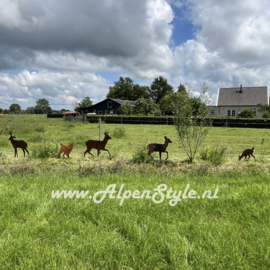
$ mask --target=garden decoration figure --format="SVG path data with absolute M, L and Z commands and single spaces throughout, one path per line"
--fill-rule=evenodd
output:
M 13 136 L 12 135 L 10 131 L 10 138 L 7 140 L 10 140 L 13 146 L 15 151 L 15 156 L 13 157 L 16 157 L 17 156 L 18 158 L 17 148 L 21 148 L 22 149 L 24 153 L 24 158 L 25 156 L 25 150 L 28 154 L 29 156 L 29 153 L 27 149 L 27 144 L 26 142 L 22 140 L 18 141 L 19 140 L 15 140 L 13 139 L 17 137 Z
M 164 139 L 165 137 L 165 142 L 164 144 L 160 144 L 154 143 L 150 144 L 147 146 L 148 152 L 148 153 L 152 158 L 152 159 L 154 158 L 150 155 L 154 152 L 159 152 L 160 160 L 161 162 L 161 153 L 163 152 L 167 153 L 167 157 L 165 160 L 169 159 L 168 158 L 168 152 L 166 150 L 167 147 L 169 143 L 173 143 L 172 142 L 169 138 L 168 139 L 165 135 Z
M 88 153 L 94 157 L 92 153 L 90 152 L 92 148 L 93 149 L 97 149 L 97 156 L 99 156 L 100 152 L 100 150 L 107 151 L 109 154 L 111 159 L 111 155 L 109 151 L 110 150 L 105 149 L 107 143 L 110 138 L 111 140 L 111 137 L 107 134 L 110 132 L 105 132 L 104 134 L 105 136 L 103 140 L 104 141 L 88 140 L 86 143 L 87 149 L 84 153 L 84 157 L 86 153 Z

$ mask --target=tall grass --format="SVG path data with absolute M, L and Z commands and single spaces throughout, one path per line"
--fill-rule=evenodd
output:
M 107 174 L 80 176 L 59 172 L 55 174 L 29 175 L 14 175 L 0 177 L 0 214 L 0 269 L 173 269 L 270 269 L 269 257 L 270 225 L 268 210 L 269 192 L 269 176 L 264 174 L 245 177 L 233 172 L 229 175 L 190 177 L 183 175 L 165 177 L 159 174 L 148 176 L 141 174 L 125 176 Z M 105 189 L 112 184 L 116 184 L 117 193 L 123 183 L 125 190 L 150 190 L 152 196 L 157 185 L 164 184 L 173 190 L 184 191 L 188 183 L 200 196 L 206 190 L 215 191 L 218 185 L 218 199 L 182 199 L 175 207 L 169 206 L 169 199 L 165 199 L 162 203 L 156 204 L 150 199 L 126 199 L 120 207 L 120 199 L 110 199 L 108 194 L 101 204 L 94 203 L 92 199 L 51 199 L 52 190 L 89 190 L 89 194 L 93 196 L 97 192 Z

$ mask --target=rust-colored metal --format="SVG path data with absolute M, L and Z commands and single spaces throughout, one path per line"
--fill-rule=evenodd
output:
M 239 160 L 240 160 L 244 157 L 245 157 L 244 161 L 245 160 L 248 161 L 251 155 L 253 157 L 256 162 L 255 156 L 253 155 L 254 147 L 252 149 L 248 149 L 244 150 L 241 156 L 239 156 Z M 246 159 L 248 155 L 248 159 L 246 160 Z
M 15 156 L 13 157 L 16 157 L 17 156 L 18 158 L 17 148 L 21 148 L 22 149 L 24 153 L 24 158 L 25 156 L 25 150 L 28 154 L 29 156 L 29 153 L 27 149 L 27 144 L 26 142 L 22 140 L 18 141 L 19 140 L 15 140 L 13 139 L 17 137 L 13 136 L 12 135 L 10 131 L 10 138 L 7 140 L 10 140 L 13 146 L 15 151 Z
M 160 160 L 161 162 L 161 153 L 163 152 L 167 153 L 167 158 L 165 160 L 169 159 L 168 158 L 168 152 L 166 150 L 169 143 L 173 143 L 172 142 L 169 138 L 168 139 L 165 135 L 164 139 L 165 137 L 165 142 L 164 144 L 160 144 L 154 143 L 150 144 L 147 146 L 148 152 L 148 153 L 151 157 L 152 159 L 154 158 L 150 155 L 154 152 L 159 152 Z
M 70 144 L 68 147 L 64 145 L 61 143 L 61 147 L 60 152 L 58 156 L 59 159 L 60 157 L 60 156 L 63 152 L 63 159 L 65 155 L 69 158 L 69 154 L 70 154 L 73 148 L 74 144 L 75 143 Z
M 86 153 L 88 153 L 94 157 L 92 153 L 90 152 L 92 148 L 93 149 L 97 149 L 97 156 L 99 156 L 100 152 L 100 150 L 106 151 L 110 154 L 109 155 L 111 159 L 111 155 L 109 151 L 110 150 L 105 149 L 107 143 L 110 138 L 111 140 L 111 137 L 107 134 L 110 132 L 105 132 L 104 134 L 105 136 L 103 140 L 103 141 L 92 140 L 88 140 L 86 143 L 87 149 L 84 153 L 84 157 Z

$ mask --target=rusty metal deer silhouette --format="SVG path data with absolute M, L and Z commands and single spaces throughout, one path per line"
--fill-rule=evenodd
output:
M 248 149 L 244 150 L 241 156 L 239 156 L 239 160 L 241 160 L 244 156 L 245 158 L 246 162 L 247 161 L 249 160 L 250 156 L 252 156 L 256 162 L 255 156 L 253 155 L 254 147 L 252 149 Z M 248 159 L 246 160 L 246 159 L 248 155 Z
M 70 154 L 73 148 L 74 144 L 75 143 L 70 144 L 68 147 L 63 145 L 61 142 L 61 147 L 59 155 L 58 153 L 58 157 L 59 159 L 62 152 L 63 154 L 63 159 L 65 155 L 69 158 L 69 154 Z
M 164 144 L 160 144 L 154 143 L 150 144 L 147 146 L 148 152 L 148 153 L 151 157 L 152 159 L 154 158 L 150 155 L 154 152 L 159 152 L 160 160 L 161 162 L 161 153 L 163 152 L 167 153 L 167 157 L 165 160 L 169 159 L 168 158 L 168 152 L 166 150 L 167 147 L 169 143 L 173 143 L 172 142 L 169 138 L 168 139 L 165 135 L 164 139 L 165 137 L 165 142 Z
M 109 154 L 111 159 L 111 155 L 109 151 L 110 150 L 105 149 L 107 143 L 110 138 L 111 140 L 111 137 L 107 134 L 110 132 L 105 132 L 104 134 L 105 136 L 103 140 L 104 141 L 88 140 L 86 143 L 87 149 L 84 153 L 84 157 L 86 153 L 88 153 L 94 157 L 92 153 L 90 152 L 92 148 L 93 149 L 97 149 L 97 156 L 99 156 L 100 152 L 100 150 L 107 151 Z
M 15 140 L 13 139 L 17 137 L 13 136 L 12 135 L 10 131 L 10 136 L 9 140 L 10 140 L 13 146 L 15 151 L 15 156 L 13 157 L 16 157 L 17 156 L 18 158 L 17 148 L 21 148 L 22 149 L 24 153 L 24 158 L 25 156 L 25 150 L 28 154 L 29 156 L 29 153 L 27 149 L 27 144 L 26 142 L 22 140 L 18 141 L 19 140 Z

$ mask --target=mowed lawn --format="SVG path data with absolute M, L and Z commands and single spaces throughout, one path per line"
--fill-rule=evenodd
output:
M 220 166 L 213 166 L 198 159 L 192 164 L 185 163 L 186 156 L 180 146 L 173 126 L 129 125 L 110 125 L 102 124 L 102 131 L 108 130 L 112 138 L 107 144 L 112 156 L 111 161 L 106 152 L 102 153 L 100 159 L 88 156 L 84 158 L 85 142 L 90 139 L 98 139 L 99 130 L 97 124 L 66 122 L 60 119 L 48 119 L 44 116 L 14 115 L 0 119 L 0 127 L 4 126 L 8 118 L 12 119 L 7 125 L 0 138 L 0 269 L 246 269 L 270 269 L 269 172 L 268 160 L 269 150 L 268 130 L 246 129 L 212 128 L 203 145 L 228 146 L 227 162 Z M 182 191 L 179 202 L 174 206 L 169 206 L 170 199 L 165 197 L 162 202 L 156 204 L 153 198 L 127 198 L 120 207 L 120 199 L 106 197 L 102 202 L 96 203 L 89 197 L 115 183 L 117 192 L 124 185 L 122 196 L 125 190 L 137 191 L 149 190 L 152 197 L 158 185 L 165 184 L 167 190 Z M 137 148 L 152 142 L 162 143 L 165 135 L 174 142 L 168 147 L 169 162 L 137 165 L 130 162 Z M 50 159 L 32 158 L 33 153 L 50 142 L 67 144 L 75 142 L 70 159 Z M 8 139 L 10 129 L 18 140 L 24 140 L 28 143 L 29 157 L 23 158 L 22 150 L 18 150 L 19 158 L 14 158 L 14 151 Z M 86 198 L 52 198 L 52 190 L 90 191 Z M 239 162 L 237 157 L 244 149 L 253 147 L 257 161 Z M 122 126 L 127 134 L 122 138 L 113 138 L 114 130 Z M 195 198 L 181 198 L 188 184 L 188 191 L 193 190 L 197 192 Z M 217 198 L 202 198 L 204 191 L 211 191 L 212 197 L 218 186 Z M 158 200 L 163 197 L 159 195 L 154 198 Z

